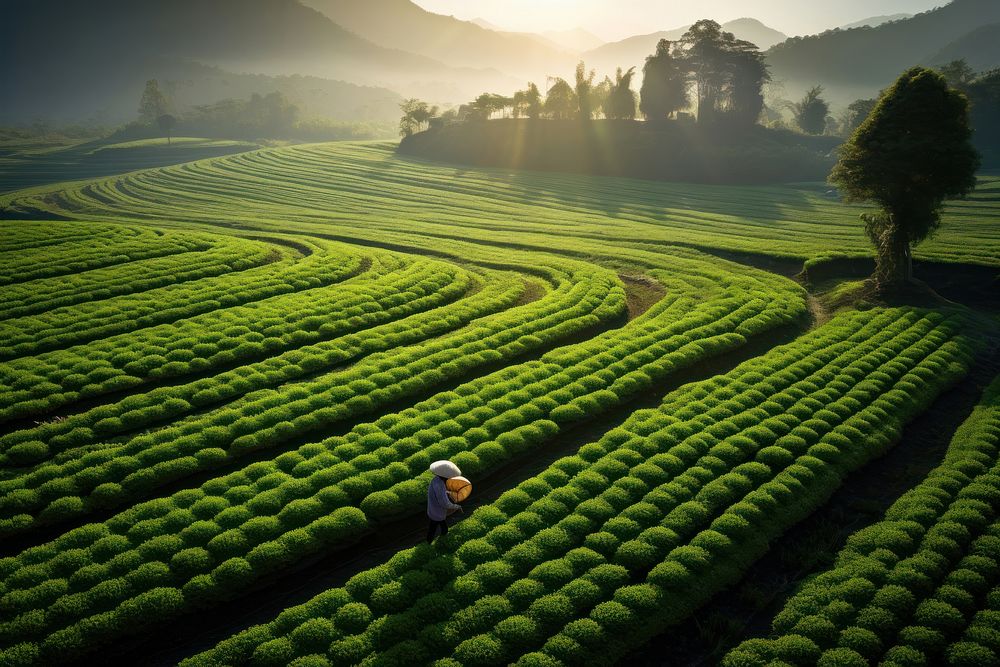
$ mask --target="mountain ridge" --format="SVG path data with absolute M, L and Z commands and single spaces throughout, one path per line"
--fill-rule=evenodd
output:
M 123 96 L 165 69 L 162 63 L 196 63 L 221 69 L 235 77 L 247 75 L 315 77 L 318 88 L 366 98 L 368 94 L 333 82 L 386 89 L 385 99 L 390 91 L 438 100 L 461 101 L 485 88 L 513 86 L 516 82 L 498 72 L 451 67 L 428 57 L 379 46 L 295 0 L 173 0 L 168 4 L 153 0 L 94 0 L 86 4 L 71 0 L 6 0 L 5 15 L 18 29 L 0 43 L 0 83 L 11 96 L 0 112 L 2 122 L 31 121 L 33 117 L 79 106 L 79 118 L 98 115 L 111 123 L 134 117 L 136 102 L 124 107 Z M 222 85 L 216 100 L 230 95 Z M 198 103 L 216 101 L 199 97 Z M 349 109 L 349 102 L 337 108 Z
M 822 85 L 827 92 L 828 99 L 836 104 L 846 104 L 856 99 L 873 96 L 909 67 L 922 63 L 926 64 L 942 49 L 984 25 L 1000 22 L 1000 4 L 994 0 L 953 0 L 950 4 L 918 14 L 910 18 L 877 26 L 844 30 L 836 29 L 808 37 L 794 37 L 769 49 L 765 54 L 774 79 L 785 87 L 787 97 L 795 97 L 814 85 Z
M 571 68 L 575 57 L 544 42 L 539 36 L 525 33 L 501 32 L 485 28 L 472 21 L 466 21 L 425 10 L 409 0 L 366 0 L 363 4 L 353 0 L 302 0 L 303 4 L 320 12 L 334 22 L 378 45 L 385 46 L 391 44 L 410 52 L 442 62 L 457 62 L 466 67 L 494 69 L 521 78 L 536 78 L 555 68 Z

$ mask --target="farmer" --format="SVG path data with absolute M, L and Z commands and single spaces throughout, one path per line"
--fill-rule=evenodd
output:
M 446 480 L 460 476 L 461 472 L 455 464 L 449 461 L 436 461 L 430 465 L 430 470 L 434 475 L 429 485 L 427 503 L 427 512 L 429 519 L 429 525 L 427 535 L 427 542 L 432 543 L 439 528 L 442 536 L 448 533 L 447 519 L 448 515 L 456 511 L 464 511 L 461 506 L 452 502 L 447 493 Z

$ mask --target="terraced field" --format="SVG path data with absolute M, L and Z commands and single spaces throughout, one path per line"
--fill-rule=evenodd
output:
M 256 144 L 227 140 L 217 140 L 189 137 L 174 137 L 169 143 L 164 139 L 150 139 L 115 143 L 99 140 L 70 144 L 52 144 L 44 142 L 18 141 L 0 141 L 0 193 L 59 182 L 85 179 L 241 152 L 257 148 Z
M 228 601 L 275 596 L 300 572 L 380 536 L 397 536 L 389 557 L 296 600 L 272 602 L 272 622 L 250 628 L 222 624 L 227 640 L 192 638 L 179 649 L 192 665 L 610 664 L 738 580 L 778 536 L 807 519 L 851 474 L 896 445 L 906 425 L 992 353 L 996 325 L 960 304 L 824 312 L 804 287 L 787 276 L 806 263 L 869 255 L 856 215 L 817 186 L 726 188 L 463 169 L 396 158 L 388 144 L 327 144 L 251 152 L 102 179 L 18 191 L 0 199 L 11 219 L 0 221 L 0 530 L 0 663 L 20 665 L 84 661 L 102 648 L 110 661 L 155 663 L 169 658 L 144 652 L 165 623 L 211 623 Z M 919 250 L 925 262 L 1000 271 L 1000 179 L 986 177 L 974 198 L 950 206 L 941 234 Z M 492 496 L 432 547 L 402 528 L 423 510 L 430 461 L 448 457 Z M 735 661 L 778 655 L 768 647 L 739 650 Z M 1000 500 L 979 492 L 976 500 L 998 509 Z M 986 609 L 981 595 L 962 611 Z

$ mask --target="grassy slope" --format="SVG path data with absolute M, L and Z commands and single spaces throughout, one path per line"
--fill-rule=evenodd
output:
M 239 217 L 242 225 L 287 230 L 318 231 L 387 240 L 386 233 L 406 231 L 441 237 L 548 247 L 551 233 L 631 245 L 669 243 L 803 260 L 823 256 L 870 256 L 870 248 L 858 219 L 863 208 L 844 206 L 824 184 L 743 187 L 658 183 L 627 179 L 461 167 L 397 158 L 390 143 L 331 143 L 266 150 L 109 179 L 83 187 L 54 186 L 8 196 L 6 200 L 22 207 L 76 217 L 217 223 Z M 917 258 L 1000 267 L 1000 177 L 984 176 L 976 193 L 967 200 L 949 203 L 940 232 L 917 249 Z M 120 197 L 119 185 L 127 187 L 131 195 L 127 201 Z

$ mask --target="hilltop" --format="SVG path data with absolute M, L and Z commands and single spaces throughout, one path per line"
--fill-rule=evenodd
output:
M 870 17 L 844 25 L 840 26 L 840 29 L 845 30 L 864 27 L 876 27 L 885 23 L 912 18 L 913 14 L 903 13 L 896 13 L 898 14 L 876 16 Z

